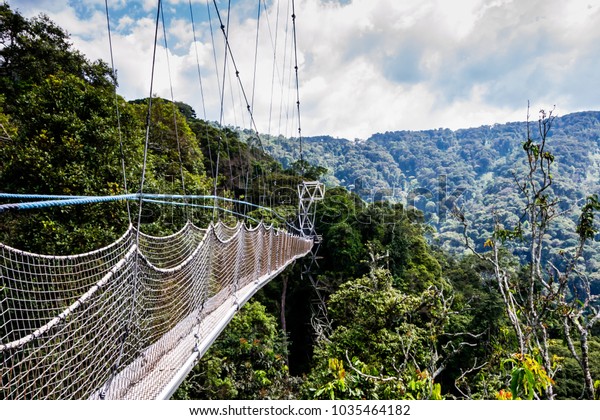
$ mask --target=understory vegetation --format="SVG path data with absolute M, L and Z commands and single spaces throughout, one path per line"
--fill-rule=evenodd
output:
M 116 78 L 106 62 L 92 62 L 71 47 L 67 33 L 44 16 L 27 20 L 4 3 L 0 9 L 0 190 L 10 193 L 85 196 L 139 192 L 142 175 L 146 120 L 151 121 L 144 192 L 168 194 L 216 194 L 276 209 L 280 219 L 263 210 L 231 206 L 226 209 L 271 223 L 295 222 L 298 201 L 296 187 L 304 179 L 327 181 L 325 199 L 316 206 L 316 232 L 323 238 L 309 273 L 306 260 L 298 262 L 265 287 L 243 307 L 174 395 L 181 399 L 594 399 L 600 396 L 600 295 L 596 218 L 600 203 L 589 190 L 596 185 L 600 115 L 592 112 L 557 120 L 549 110 L 530 121 L 467 131 L 400 132 L 377 135 L 366 142 L 353 144 L 326 138 L 309 140 L 304 162 L 291 160 L 291 140 L 265 136 L 263 151 L 251 133 L 200 120 L 189 105 L 152 97 L 152 113 L 148 115 L 148 97 L 129 102 L 114 93 Z M 0 242 L 14 247 L 46 254 L 75 254 L 109 244 L 123 233 L 138 210 L 136 201 L 0 213 Z M 201 226 L 214 218 L 213 210 L 149 204 L 142 215 L 142 231 L 166 235 L 179 229 L 189 219 Z M 395 187 L 390 180 L 398 179 L 418 193 L 407 200 L 387 200 L 390 191 L 368 197 L 366 180 L 380 180 L 382 189 Z M 570 131 L 570 119 L 585 121 L 579 130 Z M 439 184 L 439 167 L 446 169 L 445 185 Z M 447 190 L 466 191 L 461 202 Z M 334 148 L 338 158 L 323 161 Z M 557 148 L 551 129 L 561 134 Z M 221 219 L 234 219 L 229 213 L 220 212 Z M 571 173 L 580 183 L 567 181 Z

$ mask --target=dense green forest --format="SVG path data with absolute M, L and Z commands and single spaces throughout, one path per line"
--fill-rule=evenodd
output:
M 0 6 L 0 188 L 3 192 L 73 195 L 115 195 L 136 190 L 140 187 L 146 119 L 151 122 L 145 192 L 201 194 L 212 193 L 216 182 L 218 194 L 270 206 L 293 221 L 297 202 L 293 192 L 302 179 L 324 178 L 328 185 L 324 201 L 317 206 L 316 229 L 323 238 L 312 274 L 320 286 L 317 294 L 300 263 L 280 275 L 244 306 L 175 394 L 179 399 L 496 399 L 597 398 L 600 393 L 600 338 L 597 277 L 596 214 L 600 207 L 597 196 L 590 196 L 597 184 L 598 113 L 586 113 L 557 118 L 547 112 L 531 123 L 531 137 L 524 122 L 469 130 L 385 133 L 360 143 L 328 138 L 305 139 L 305 157 L 312 165 L 295 160 L 295 140 L 262 136 L 265 152 L 246 133 L 198 119 L 190 106 L 152 97 L 152 113 L 148 116 L 148 98 L 129 102 L 114 94 L 115 77 L 107 63 L 90 61 L 71 47 L 67 33 L 44 16 L 27 20 L 5 4 Z M 109 203 L 0 214 L 0 241 L 9 245 L 51 255 L 86 251 L 113 241 L 129 224 L 127 203 Z M 142 231 L 169 234 L 190 218 L 199 225 L 211 221 L 212 211 L 168 210 L 158 205 L 143 214 Z M 248 215 L 273 222 L 269 214 L 256 210 Z M 325 308 L 314 310 L 323 301 Z
M 494 215 L 507 225 L 514 224 L 520 209 L 524 208 L 525 203 L 514 177 L 525 170 L 526 157 L 521 147 L 527 136 L 528 124 L 524 121 L 458 130 L 441 129 L 422 131 L 398 131 L 375 134 L 368 139 L 352 141 L 325 136 L 303 138 L 303 153 L 307 160 L 328 170 L 325 180 L 329 185 L 343 186 L 355 192 L 366 202 L 387 201 L 422 210 L 426 224 L 434 228 L 436 244 L 452 253 L 462 253 L 467 250 L 463 245 L 462 227 L 451 214 L 457 207 L 468 216 L 474 228 L 468 233 L 480 251 L 492 231 Z M 600 112 L 589 111 L 566 115 L 554 119 L 548 137 L 554 155 L 552 191 L 559 202 L 561 214 L 550 228 L 547 249 L 556 251 L 577 245 L 576 221 L 586 197 L 600 189 Z M 297 156 L 293 139 L 264 136 L 265 149 L 285 166 Z M 588 273 L 596 283 L 595 290 L 600 292 L 600 261 L 594 257 L 600 250 L 598 243 L 588 243 L 585 250 Z M 538 130 L 538 116 L 535 112 L 530 118 L 530 130 L 535 134 Z M 516 254 L 523 256 L 527 253 L 521 248 Z M 523 114 L 525 119 L 529 110 L 524 106 Z

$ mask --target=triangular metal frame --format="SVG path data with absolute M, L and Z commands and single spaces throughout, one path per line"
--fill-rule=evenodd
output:
M 316 207 L 318 202 L 324 200 L 325 190 L 325 185 L 317 181 L 305 181 L 298 185 L 299 206 L 298 215 L 298 223 L 303 235 L 313 237 L 314 245 L 311 251 L 303 261 L 302 276 L 306 275 L 309 279 L 315 291 L 316 297 L 311 303 L 312 316 L 311 321 L 315 334 L 317 340 L 326 339 L 330 334 L 332 330 L 331 325 L 327 312 L 326 299 L 318 280 L 312 274 L 312 270 L 314 266 L 318 267 L 317 259 L 317 255 L 322 239 L 322 237 L 316 233 L 315 228 Z
M 323 200 L 325 192 L 324 184 L 317 181 L 305 181 L 298 185 L 299 206 L 298 219 L 299 226 L 305 236 L 317 236 L 314 230 L 315 222 L 314 224 L 315 214 L 316 202 Z

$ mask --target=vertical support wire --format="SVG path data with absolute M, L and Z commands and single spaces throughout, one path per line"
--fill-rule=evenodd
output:
M 109 10 L 108 5 L 108 0 L 105 0 L 105 5 L 107 25 L 109 46 L 114 90 L 114 100 L 117 123 L 120 150 L 122 171 L 123 179 L 124 193 L 128 195 L 128 189 L 127 180 L 124 148 L 122 134 L 120 112 L 118 101 L 117 86 L 117 77 L 114 63 L 114 59 L 112 41 Z M 132 225 L 132 219 L 129 201 L 126 199 L 126 205 L 129 224 Z
M 261 138 L 258 135 L 258 130 L 248 98 L 248 96 L 239 76 L 240 72 L 235 59 L 232 51 L 228 33 L 229 29 L 230 2 L 229 0 L 228 6 L 228 10 L 227 25 L 224 24 L 222 19 L 217 5 L 216 0 L 212 0 L 215 7 L 220 24 L 221 30 L 225 38 L 225 47 L 229 54 L 230 59 L 237 79 L 240 87 L 240 90 L 250 116 L 252 126 L 257 134 L 258 139 L 261 151 L 264 151 Z
M 132 295 L 128 318 L 120 338 L 119 353 L 115 362 L 111 368 L 111 375 L 104 388 L 100 393 L 100 398 L 104 399 L 111 386 L 114 379 L 119 370 L 120 364 L 123 357 L 128 336 L 131 332 L 131 328 L 133 321 L 137 297 L 137 290 L 139 286 L 140 270 L 139 258 L 140 236 L 141 221 L 143 201 L 143 190 L 147 165 L 147 160 L 149 141 L 151 119 L 152 99 L 152 95 L 155 67 L 157 42 L 161 8 L 161 0 L 158 0 L 152 60 L 151 70 L 150 91 L 148 102 L 148 111 L 146 121 L 146 128 L 142 172 L 139 194 L 138 209 L 138 213 L 135 242 L 137 247 L 136 256 L 134 267 L 135 273 L 132 279 Z
M 254 111 L 254 107 L 256 84 L 257 67 L 258 59 L 258 54 L 259 36 L 261 16 L 261 0 L 258 0 L 257 16 L 256 33 L 255 43 L 254 60 L 254 65 L 252 87 L 251 103 L 250 104 L 251 110 Z M 243 159 L 243 156 L 241 160 L 242 169 L 245 161 L 248 166 L 245 172 L 244 194 L 247 198 L 248 194 L 250 172 L 250 159 Z M 243 213 L 245 216 L 248 212 L 248 206 L 244 204 Z M 249 145 L 248 153 L 251 153 L 251 149 L 252 145 Z M 240 152 L 241 154 L 241 147 Z M 258 138 L 258 132 L 257 135 Z
M 302 165 L 302 175 L 304 175 L 303 155 L 302 134 L 301 129 L 300 106 L 299 80 L 298 69 L 297 39 L 296 30 L 296 23 L 295 2 L 296 1 L 292 0 L 292 25 L 294 53 L 294 57 L 295 61 L 294 66 L 295 71 L 296 89 L 296 101 L 298 121 L 299 150 L 300 156 L 300 162 Z
M 161 2 L 160 9 L 161 7 L 160 13 L 162 21 L 163 35 L 166 57 L 168 75 L 171 99 L 173 110 L 173 118 L 176 141 L 178 153 L 179 165 L 184 201 L 187 205 L 186 191 L 183 164 L 182 154 L 177 121 L 177 110 L 174 97 L 172 78 L 170 63 L 166 29 L 164 14 Z M 186 218 L 189 222 L 189 208 L 186 204 L 185 208 Z
M 288 45 L 289 25 L 289 21 L 290 20 L 286 19 L 284 34 L 285 34 L 283 45 L 284 48 L 282 66 L 282 71 L 280 83 L 281 83 L 281 94 L 279 106 L 279 114 L 278 129 L 279 133 L 284 133 L 287 137 L 287 126 L 285 130 L 282 130 L 282 122 L 284 111 L 284 94 L 286 75 L 286 67 L 288 59 L 288 51 L 287 47 Z M 289 1 L 287 3 L 286 15 L 290 12 Z
M 143 196 L 145 179 L 147 167 L 147 160 L 149 145 L 149 141 L 151 121 L 153 86 L 155 72 L 156 54 L 158 35 L 158 31 L 160 20 L 160 16 L 162 5 L 161 0 L 158 0 L 157 14 L 156 19 L 154 39 L 153 52 L 151 70 L 150 87 L 148 99 L 148 107 L 146 121 L 146 127 L 144 147 L 142 173 L 139 192 L 140 196 L 139 201 L 137 228 L 136 243 L 139 247 L 139 236 L 141 221 L 143 201 Z
M 255 47 L 254 58 L 254 64 L 253 79 L 252 90 L 251 101 L 250 105 L 253 111 L 254 109 L 255 92 L 256 86 L 257 62 L 258 58 L 259 31 L 260 29 L 261 7 L 261 0 L 258 0 L 257 22 L 256 29 Z
M 192 0 L 189 0 L 189 5 L 191 22 L 194 44 L 195 55 L 197 68 L 198 77 L 200 89 L 201 98 L 203 114 L 203 118 L 205 122 L 205 131 L 206 138 L 208 151 L 209 155 L 209 160 L 211 168 L 211 174 L 215 175 L 214 174 L 214 168 L 212 158 L 212 153 L 209 136 L 208 124 L 206 124 L 208 120 L 207 116 L 205 100 L 203 84 L 198 50 L 195 24 L 192 5 Z M 211 36 L 212 34 L 212 28 L 211 30 Z
M 216 169 L 216 175 L 214 179 L 213 206 L 213 223 L 217 218 L 218 198 L 217 190 L 221 147 L 222 141 L 222 136 L 219 134 L 218 141 Z M 228 48 L 225 46 L 224 50 L 223 71 L 222 83 L 220 93 L 220 105 L 219 126 L 222 127 L 224 112 L 224 104 L 225 86 L 227 63 Z M 220 23 L 220 27 L 223 33 L 225 33 L 225 26 L 223 23 L 215 0 L 212 0 Z M 214 45 L 214 37 L 213 40 L 213 51 L 215 51 Z M 229 11 L 230 0 L 227 7 Z M 215 66 L 216 64 L 216 54 L 215 56 Z
M 268 134 L 271 134 L 272 115 L 273 107 L 273 101 L 275 78 L 275 74 L 279 75 L 277 64 L 277 51 L 278 37 L 279 15 L 279 0 L 277 0 L 276 18 L 275 27 L 275 36 L 274 41 L 268 16 L 268 13 L 266 13 L 267 8 L 265 3 L 265 13 L 267 20 L 267 24 L 271 41 L 273 48 L 273 57 L 272 72 L 271 83 L 270 100 L 269 113 Z

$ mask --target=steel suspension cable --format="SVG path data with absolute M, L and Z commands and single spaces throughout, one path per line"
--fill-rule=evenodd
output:
M 107 25 L 111 65 L 113 79 L 115 111 L 116 113 L 119 142 L 123 179 L 124 193 L 128 195 L 128 189 L 127 180 L 124 148 L 122 135 L 120 111 L 118 102 L 116 72 L 114 62 L 110 21 L 108 4 L 108 0 L 105 0 L 105 5 Z M 131 212 L 129 203 L 127 200 L 126 205 L 129 224 L 133 223 L 132 222 Z
M 150 91 L 148 102 L 148 111 L 146 121 L 146 129 L 144 147 L 142 173 L 139 193 L 137 226 L 135 240 L 136 246 L 139 250 L 140 242 L 140 232 L 143 202 L 143 190 L 147 166 L 147 160 L 150 130 L 152 103 L 152 95 L 155 67 L 157 42 L 161 8 L 161 0 L 158 0 L 154 39 L 153 52 L 151 68 Z M 115 362 L 112 364 L 110 376 L 104 387 L 100 392 L 100 398 L 104 399 L 106 394 L 110 388 L 114 379 L 119 371 L 121 361 L 124 355 L 125 346 L 131 327 L 135 310 L 135 306 L 137 298 L 138 280 L 137 267 L 136 270 L 136 275 L 133 276 L 132 295 L 128 318 L 123 329 L 123 333 L 119 339 L 120 343 L 118 344 L 119 350 Z M 135 259 L 139 257 L 139 253 L 135 253 Z M 135 262 L 136 268 L 138 263 Z
M 246 105 L 246 107 L 250 117 L 250 123 L 255 132 L 261 151 L 265 152 L 264 149 L 261 138 L 258 131 L 254 117 L 252 107 L 249 103 L 247 94 L 240 77 L 240 72 L 235 59 L 229 40 L 229 25 L 231 13 L 231 1 L 228 2 L 227 24 L 225 25 L 218 7 L 216 0 L 213 0 L 213 4 L 220 24 L 221 31 L 224 37 L 225 45 L 225 58 L 227 61 L 227 54 L 229 54 L 235 73 L 240 88 L 240 92 Z M 223 108 L 221 110 L 221 117 L 223 114 Z M 220 104 L 223 106 L 223 100 Z M 231 159 L 230 161 L 230 170 L 231 168 Z M 225 71 L 223 76 L 225 79 Z M 215 196 L 216 194 L 216 186 L 215 188 Z M 233 89 L 231 89 L 232 93 L 233 95 Z M 229 148 L 228 141 L 227 143 L 226 143 Z
M 161 8 L 160 12 L 162 21 L 164 46 L 165 48 L 168 76 L 169 82 L 171 99 L 173 112 L 173 118 L 176 141 L 177 148 L 181 181 L 183 194 L 186 195 L 186 191 L 183 167 L 183 162 L 180 142 L 178 126 L 177 121 L 177 111 L 174 96 L 172 79 L 167 38 L 166 28 L 164 16 L 164 12 L 162 8 L 162 2 L 159 8 Z M 189 213 L 185 215 L 189 220 Z
M 198 51 L 196 31 L 193 11 L 192 2 L 188 0 L 189 6 L 193 37 L 196 62 L 201 98 L 202 107 L 205 130 L 205 135 L 209 156 L 209 160 L 211 168 L 211 172 L 216 178 L 216 174 L 214 172 L 214 168 L 212 158 L 211 142 L 209 136 L 209 130 L 203 86 L 201 69 Z M 198 317 L 198 326 L 196 329 L 195 337 L 197 337 L 194 347 L 194 351 L 196 351 L 198 347 L 200 339 L 200 314 Z M 203 299 L 200 309 L 198 313 L 201 314 L 204 310 L 205 302 Z M 213 213 L 216 206 L 213 199 Z M 211 26 L 211 39 L 212 37 L 212 24 Z M 208 6 L 208 0 L 206 5 Z M 209 11 L 210 11 L 210 7 L 208 7 Z M 210 14 L 209 16 L 209 22 L 210 20 Z
M 259 32 L 260 28 L 261 6 L 261 0 L 258 0 L 256 34 L 255 45 L 254 64 L 253 81 L 252 88 L 251 105 L 251 109 L 254 110 L 255 91 L 256 85 L 257 62 L 258 58 L 258 54 Z
M 224 52 L 222 85 L 218 86 L 221 88 L 220 93 L 220 105 L 219 126 L 222 128 L 224 112 L 225 83 L 226 77 L 227 61 L 228 49 L 225 45 Z M 222 137 L 220 134 L 218 138 L 218 143 L 216 167 L 216 175 L 214 181 L 214 197 L 218 196 L 217 191 L 221 147 Z M 225 33 L 225 27 L 219 13 L 219 11 L 215 0 L 213 2 L 218 18 L 222 32 Z M 213 221 L 216 219 L 218 202 L 215 202 L 215 207 L 213 213 Z M 214 38 L 213 40 L 213 51 L 217 52 L 214 46 Z M 231 1 L 229 0 L 228 5 L 228 9 L 229 9 Z M 216 55 L 215 56 L 216 61 Z
M 208 18 L 211 37 L 212 48 L 213 54 L 213 58 L 215 69 L 215 73 L 217 80 L 217 86 L 221 88 L 221 82 L 219 76 L 219 67 L 217 62 L 217 58 L 215 45 L 214 32 L 212 24 L 211 9 L 210 4 L 210 0 L 206 1 L 207 8 Z M 220 101 L 223 101 L 223 93 L 219 89 Z
M 257 69 L 258 59 L 258 53 L 259 37 L 261 14 L 261 0 L 258 0 L 257 14 L 256 35 L 255 40 L 254 63 L 252 89 L 251 102 L 250 106 L 253 111 L 254 107 L 256 84 Z M 249 186 L 250 176 L 250 161 L 248 158 L 247 162 L 241 155 L 242 150 L 243 149 L 239 148 L 240 154 L 242 170 L 245 175 L 244 190 L 244 194 L 247 196 Z M 247 165 L 245 172 L 243 167 L 245 160 Z M 244 215 L 247 211 L 247 206 L 244 206 Z M 245 119 L 244 121 L 244 127 L 245 125 Z
M 243 110 L 240 114 L 242 120 L 242 124 L 238 124 L 238 116 L 236 108 L 236 102 L 233 85 L 234 85 L 232 81 L 231 66 L 227 67 L 227 73 L 228 91 L 230 99 L 230 109 L 233 114 L 233 127 L 237 127 L 245 125 L 245 120 Z M 241 100 L 240 103 L 241 105 Z
M 285 110 L 284 114 L 285 118 L 285 129 L 286 137 L 292 137 L 295 135 L 290 132 L 290 127 L 294 125 L 294 121 L 295 115 L 294 109 L 290 110 L 290 106 L 293 88 L 292 89 L 293 81 L 293 73 L 294 71 L 293 66 L 290 65 L 288 70 L 287 79 L 287 96 L 285 104 Z M 290 36 L 290 46 L 292 45 L 293 41 Z M 294 159 L 296 156 L 294 153 Z M 291 57 L 290 60 L 291 63 Z
M 266 3 L 264 4 L 265 8 L 265 14 L 270 38 L 273 49 L 273 59 L 272 72 L 271 85 L 269 109 L 269 114 L 268 133 L 271 134 L 272 113 L 273 107 L 273 101 L 275 78 L 275 74 L 277 73 L 279 79 L 280 77 L 277 65 L 277 49 L 278 37 L 279 17 L 280 5 L 279 0 L 277 0 L 277 6 L 275 28 L 275 38 L 273 41 L 273 37 L 269 19 L 268 16 Z
M 223 126 L 226 79 L 229 82 L 234 120 L 235 118 L 235 111 L 233 89 L 231 79 L 230 67 L 227 66 L 228 58 L 231 54 L 231 51 L 228 45 L 231 11 L 231 0 L 228 4 L 226 25 L 224 24 L 217 6 L 213 1 L 219 21 L 221 29 L 224 35 L 224 52 L 222 85 L 221 86 L 221 99 L 219 124 L 222 129 Z M 219 135 L 217 158 L 217 175 L 220 162 L 220 152 L 223 140 L 224 140 L 228 158 L 229 174 L 232 189 L 235 187 L 233 183 L 234 181 L 231 151 L 229 145 L 229 140 L 225 132 L 225 138 Z M 217 176 L 214 181 L 214 195 L 218 196 L 217 192 L 218 178 Z M 215 200 L 215 210 L 213 213 L 213 221 L 216 217 L 216 211 L 219 207 Z M 236 69 L 236 75 L 239 80 L 239 73 Z
M 248 95 L 247 95 L 240 77 L 240 72 L 234 57 L 233 53 L 229 39 L 227 27 L 223 24 L 223 21 L 217 5 L 216 0 L 212 0 L 220 23 L 221 30 L 225 38 L 225 45 L 226 49 L 229 53 L 230 59 L 235 71 L 236 78 L 238 79 L 239 86 L 248 111 L 250 116 L 251 124 L 255 131 L 256 132 L 261 150 L 264 151 L 263 145 L 259 135 L 257 127 L 250 104 L 248 100 Z M 229 20 L 229 12 L 228 14 L 228 22 Z
M 282 93 L 280 99 L 278 129 L 279 132 L 282 133 L 282 119 L 283 112 L 284 94 L 283 96 L 286 74 L 285 70 L 287 59 L 287 49 L 289 29 L 289 22 L 286 18 L 284 45 L 284 53 L 282 65 L 281 90 Z M 287 9 L 286 14 L 289 14 L 289 1 L 287 4 Z M 286 129 L 283 133 L 287 136 L 287 126 Z
M 203 118 L 205 122 L 205 133 L 207 145 L 209 156 L 209 160 L 211 168 L 211 174 L 215 175 L 214 174 L 214 167 L 212 159 L 212 152 L 208 132 L 208 123 L 205 101 L 204 92 L 201 69 L 198 51 L 196 31 L 194 18 L 192 4 L 191 0 L 189 0 L 189 6 L 192 29 L 197 70 L 200 89 L 202 108 L 203 114 Z
M 221 106 L 221 110 L 219 120 L 220 120 L 219 124 L 220 126 L 222 121 L 223 93 L 221 88 L 221 84 L 219 76 L 219 67 L 217 62 L 216 47 L 213 30 L 211 13 L 210 0 L 207 0 L 206 3 L 210 30 L 212 47 L 214 64 L 215 68 L 215 74 L 217 79 L 217 83 L 219 95 Z M 216 166 L 214 172 L 213 171 L 214 185 L 213 193 L 215 197 L 217 194 L 217 189 L 220 154 L 221 142 L 222 140 L 220 134 L 218 137 L 216 159 Z M 216 215 L 216 209 L 213 209 L 213 223 Z M 217 204 L 215 202 L 215 207 Z
M 143 195 L 147 164 L 147 160 L 149 145 L 149 141 L 151 121 L 152 101 L 153 84 L 154 80 L 156 57 L 156 52 L 158 40 L 158 32 L 160 20 L 160 13 L 162 6 L 161 0 L 157 0 L 158 2 L 157 13 L 155 27 L 153 50 L 151 69 L 150 87 L 148 99 L 148 105 L 146 121 L 146 127 L 144 147 L 143 158 L 142 175 L 141 177 L 139 193 Z M 140 196 L 139 204 L 137 226 L 137 236 L 136 240 L 139 241 L 139 236 L 142 213 L 142 200 Z
M 228 157 L 228 161 L 230 176 L 230 185 L 232 190 L 240 188 L 242 175 L 241 175 L 234 179 L 233 166 L 232 164 L 233 158 L 231 151 L 228 137 L 226 135 L 225 140 L 225 144 Z M 227 66 L 227 73 L 231 98 L 231 108 L 233 112 L 234 122 L 234 126 L 238 126 L 236 110 L 236 104 L 231 74 L 231 66 Z M 226 39 L 229 39 L 230 31 L 231 4 L 229 2 L 227 13 L 226 31 L 227 35 Z M 245 158 L 242 155 L 242 148 L 238 148 L 238 150 L 240 161 L 240 168 L 243 174 Z M 243 109 L 240 114 L 242 119 L 241 127 L 246 127 L 246 122 Z M 243 102 L 240 90 L 238 90 L 239 100 L 240 107 Z M 234 183 L 237 179 L 237 185 Z M 244 206 L 245 210 L 246 206 Z
M 292 0 L 292 27 L 293 37 L 294 57 L 295 61 L 294 65 L 296 85 L 296 100 L 298 123 L 298 129 L 299 145 L 300 159 L 301 165 L 303 162 L 303 158 L 302 135 L 301 129 L 300 106 L 299 79 L 298 72 L 298 61 L 297 46 L 296 23 L 295 0 Z M 302 175 L 304 174 L 304 165 L 302 165 Z
M 231 65 L 227 69 L 227 77 L 229 85 L 229 90 L 231 97 L 231 109 L 233 112 L 234 122 L 234 126 L 238 126 L 237 116 L 236 112 L 234 91 L 233 86 L 231 75 Z M 234 179 L 232 163 L 233 158 L 230 147 L 229 140 L 228 136 L 226 134 L 225 139 L 225 145 L 228 158 L 229 176 L 230 183 L 232 190 L 234 187 Z M 229 22 L 230 10 L 228 10 L 227 29 L 228 34 L 229 32 Z M 242 122 L 242 126 L 245 125 L 245 120 L 243 111 L 241 112 Z
M 231 79 L 231 68 L 226 66 L 224 63 L 224 73 L 227 72 L 227 79 L 229 83 L 229 89 L 231 96 L 231 108 L 234 113 L 234 125 L 237 126 L 237 119 L 235 111 L 235 102 L 233 89 L 233 85 Z M 225 136 L 225 142 L 226 150 L 228 158 L 228 163 L 230 175 L 231 184 L 232 190 L 234 187 L 233 183 L 234 179 L 232 165 L 232 157 L 229 145 L 229 140 L 227 136 Z M 227 18 L 225 32 L 226 33 L 224 47 L 227 51 L 227 46 L 229 35 L 230 26 L 231 8 L 231 0 L 229 0 L 227 10 Z M 225 63 L 227 60 L 227 54 L 225 54 L 224 57 Z M 244 121 L 243 112 L 241 113 L 242 121 Z M 223 85 L 223 89 L 226 87 Z M 222 31 L 224 29 L 221 27 Z M 218 16 L 218 9 L 217 14 Z

